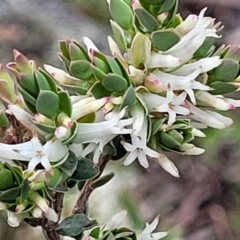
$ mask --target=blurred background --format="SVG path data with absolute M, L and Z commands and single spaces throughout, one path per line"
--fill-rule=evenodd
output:
M 126 168 L 121 167 L 119 163 L 111 163 L 106 171 L 116 171 L 116 177 L 110 183 L 93 193 L 90 203 L 92 207 L 91 217 L 96 217 L 101 224 L 106 221 L 114 214 L 123 209 L 128 209 L 128 223 L 137 229 L 142 229 L 146 221 L 150 222 L 159 213 L 161 221 L 159 229 L 164 230 L 173 229 L 165 240 L 240 240 L 240 132 L 240 110 L 228 113 L 236 123 L 226 130 L 215 130 L 211 129 L 206 131 L 207 138 L 203 139 L 196 144 L 206 149 L 206 153 L 198 157 L 182 157 L 172 154 L 168 155 L 180 169 L 181 179 L 176 179 L 167 174 L 158 166 L 151 162 L 151 171 L 147 172 L 136 164 Z M 12 61 L 12 50 L 15 48 L 40 63 L 48 63 L 61 67 L 61 63 L 57 58 L 58 46 L 57 41 L 66 38 L 74 39 L 80 42 L 83 36 L 89 36 L 103 52 L 109 53 L 107 45 L 106 36 L 111 33 L 109 25 L 109 17 L 106 0 L 1 0 L 0 15 L 0 62 L 4 63 Z M 208 6 L 207 15 L 217 18 L 217 22 L 221 21 L 225 27 L 222 32 L 223 36 L 221 43 L 231 44 L 240 42 L 240 0 L 180 0 L 180 12 L 184 18 L 191 13 L 198 14 L 203 7 Z M 20 228 L 14 229 L 7 226 L 5 213 L 0 211 L 0 240 L 10 240 L 21 239 L 30 240 L 35 239 L 42 240 L 40 231 L 29 227 L 23 223 Z M 236 93 L 236 98 L 240 98 Z

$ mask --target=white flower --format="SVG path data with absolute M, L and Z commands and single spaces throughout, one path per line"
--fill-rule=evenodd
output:
M 183 105 L 185 104 L 186 94 L 187 93 L 183 92 L 178 96 L 177 97 L 169 87 L 168 89 L 166 98 L 159 96 L 158 95 L 149 93 L 143 94 L 143 96 L 146 102 L 149 109 L 149 111 L 165 112 L 169 114 L 168 125 L 170 126 L 175 122 L 177 113 L 178 114 L 184 115 L 188 115 L 190 113 L 188 109 L 182 106 Z
M 132 144 L 122 141 L 121 143 L 124 147 L 129 153 L 125 160 L 123 164 L 126 166 L 130 164 L 135 160 L 138 159 L 139 163 L 145 168 L 149 168 L 149 163 L 147 157 L 151 157 L 154 160 L 166 171 L 172 175 L 176 177 L 179 177 L 179 173 L 175 165 L 165 156 L 153 150 L 146 145 L 147 129 L 147 121 L 145 118 L 144 124 L 143 122 L 142 128 L 138 135 L 132 134 L 131 136 L 132 140 Z
M 39 213 L 40 211 L 41 210 L 43 215 L 51 221 L 57 222 L 58 220 L 58 216 L 56 212 L 51 208 L 48 205 L 46 200 L 36 192 L 31 192 L 28 196 L 29 199 L 36 204 L 36 206 L 40 208 L 41 209 L 39 210 L 35 209 L 35 211 L 33 208 L 33 214 L 35 214 L 35 216 L 41 214 Z
M 201 68 L 197 68 L 197 69 L 186 76 L 178 76 L 157 70 L 152 73 L 156 76 L 156 78 L 153 82 L 153 84 L 158 85 L 162 84 L 161 85 L 161 89 L 162 88 L 166 91 L 168 87 L 168 85 L 170 85 L 172 90 L 184 90 L 189 96 L 193 104 L 196 104 L 195 95 L 193 89 L 200 90 L 211 90 L 211 88 L 197 81 L 195 81 L 196 77 L 200 74 L 201 70 Z M 156 82 L 158 81 L 159 83 Z
M 9 225 L 9 226 L 14 227 L 18 227 L 20 224 L 23 218 L 23 216 L 10 211 L 7 211 L 7 213 L 8 217 L 7 222 Z
M 232 124 L 233 123 L 232 119 L 221 115 L 221 114 L 208 110 L 203 110 L 192 105 L 191 103 L 187 102 L 187 104 L 191 114 L 189 116 L 190 118 L 202 123 L 210 127 L 218 129 L 222 129 L 226 128 Z
M 220 37 L 216 34 L 217 30 L 213 27 L 213 19 L 208 17 L 203 17 L 207 9 L 205 8 L 204 8 L 196 19 L 196 24 L 192 24 L 188 26 L 191 27 L 187 30 L 185 26 L 189 23 L 189 19 L 186 19 L 187 24 L 181 29 L 181 25 L 175 30 L 179 30 L 179 32 L 184 33 L 185 33 L 179 42 L 172 47 L 168 50 L 163 53 L 165 54 L 169 54 L 175 57 L 178 57 L 182 59 L 182 62 L 190 60 L 196 51 L 203 43 L 206 38 L 207 37 L 211 37 L 218 38 Z M 185 28 L 185 30 L 182 29 Z
M 166 232 L 162 232 L 152 233 L 156 228 L 158 224 L 159 220 L 159 216 L 157 216 L 151 224 L 147 223 L 146 224 L 146 228 L 143 230 L 144 231 L 137 236 L 137 240 L 157 240 L 161 239 L 166 236 L 167 236 L 168 233 Z
M 123 109 L 120 113 L 114 114 L 112 112 L 105 116 L 108 120 L 109 115 L 115 115 L 109 120 L 100 122 L 92 123 L 78 123 L 77 136 L 73 139 L 74 143 L 85 143 L 100 140 L 108 135 L 129 134 L 133 130 L 124 128 L 124 127 L 129 125 L 132 124 L 133 120 L 132 118 L 128 119 L 124 119 L 122 120 L 120 119 L 124 117 L 126 110 L 127 109 Z
M 29 172 L 34 170 L 37 164 L 41 163 L 47 171 L 52 172 L 52 168 L 49 162 L 57 162 L 64 159 L 67 157 L 68 151 L 68 146 L 62 145 L 61 141 L 57 140 L 53 140 L 47 141 L 43 146 L 35 134 L 31 140 L 31 141 L 19 144 L 11 145 L 0 143 L 0 147 L 1 155 L 4 159 L 12 160 L 13 159 L 25 161 L 29 161 L 28 168 Z
M 240 100 L 236 100 L 228 98 L 224 98 L 223 96 L 219 95 L 212 95 L 208 92 L 202 91 L 197 91 L 195 95 L 197 100 L 198 100 L 199 105 L 203 104 L 203 106 L 210 106 L 215 108 L 215 109 L 224 111 L 231 110 L 235 109 L 235 108 L 240 106 Z
M 79 79 L 76 78 L 72 76 L 66 72 L 61 69 L 54 67 L 50 65 L 45 64 L 44 67 L 47 72 L 60 84 L 63 85 L 79 85 L 80 83 Z
M 119 228 L 123 222 L 127 215 L 127 211 L 125 210 L 122 211 L 116 214 L 108 221 L 104 227 L 104 229 L 109 230 L 113 230 Z
M 200 69 L 200 74 L 203 73 L 205 73 L 217 67 L 221 64 L 223 60 L 218 56 L 213 56 L 215 57 L 211 57 L 203 58 L 197 61 L 189 63 L 184 65 L 178 69 L 170 73 L 172 74 L 180 76 L 186 76 L 190 74 L 198 69 Z
M 156 108 L 156 111 L 161 112 L 167 112 L 169 116 L 168 121 L 168 125 L 170 126 L 175 122 L 176 118 L 176 114 L 187 115 L 189 114 L 189 110 L 186 108 L 182 106 L 185 102 L 186 97 L 186 93 L 184 92 L 182 93 L 178 96 L 175 95 L 171 89 L 168 89 L 166 98 L 165 99 L 163 103 Z

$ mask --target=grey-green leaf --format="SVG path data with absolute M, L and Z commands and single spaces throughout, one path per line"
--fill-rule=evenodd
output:
M 85 214 L 81 213 L 77 214 L 75 214 L 71 216 L 64 219 L 56 229 L 56 230 L 60 235 L 72 237 L 76 237 L 80 235 L 83 231 L 88 229 L 96 225 L 97 224 L 96 220 L 90 220 Z
M 151 32 L 157 29 L 159 25 L 158 21 L 152 16 L 149 12 L 142 8 L 138 8 L 134 10 L 134 11 L 138 20 L 142 27 L 142 30 L 145 32 Z
M 37 99 L 36 106 L 37 111 L 42 114 L 50 118 L 54 118 L 57 114 L 59 110 L 59 99 L 58 95 L 51 91 L 43 90 L 45 91 L 40 91 L 40 92 Z
M 155 31 L 152 35 L 151 37 L 153 46 L 156 49 L 160 51 L 166 51 L 172 47 L 180 41 L 180 37 L 179 34 L 178 34 L 172 30 L 168 29 L 170 30 L 163 30 Z
M 115 92 L 118 93 L 124 92 L 127 88 L 128 84 L 126 80 L 122 77 L 118 75 L 114 74 L 110 74 L 106 75 L 102 82 L 102 85 L 109 91 Z
M 110 0 L 109 9 L 110 9 L 110 13 L 112 17 L 124 30 L 128 30 L 132 28 L 133 26 L 133 13 L 131 9 L 124 1 L 120 0 Z

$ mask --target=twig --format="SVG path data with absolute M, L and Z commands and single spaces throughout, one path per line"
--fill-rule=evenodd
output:
M 101 155 L 99 161 L 98 168 L 99 166 L 99 172 L 97 176 L 92 179 L 88 180 L 84 186 L 82 190 L 82 192 L 77 202 L 74 213 L 87 213 L 87 206 L 88 200 L 93 190 L 91 188 L 92 182 L 100 177 L 103 171 L 104 170 L 107 163 L 110 159 L 110 156 L 106 155 Z

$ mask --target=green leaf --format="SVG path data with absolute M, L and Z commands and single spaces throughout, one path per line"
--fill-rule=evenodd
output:
M 23 177 L 22 179 L 22 171 L 20 167 L 16 166 L 11 166 L 10 164 L 6 163 L 5 162 L 4 166 L 11 171 L 14 176 L 18 186 L 19 185 L 20 185 L 22 181 Z
M 141 26 L 143 31 L 146 32 L 151 32 L 157 29 L 159 25 L 158 21 L 152 16 L 149 12 L 142 8 L 138 8 L 134 10 L 135 13 Z
M 181 37 L 173 30 L 160 30 L 154 32 L 151 37 L 153 46 L 156 49 L 160 51 L 166 51 L 172 47 L 180 41 Z
M 82 54 L 80 61 L 81 60 L 91 61 L 91 59 L 88 54 L 87 52 L 82 45 L 75 41 L 72 42 L 81 50 Z
M 34 76 L 33 76 L 29 74 L 21 73 L 20 76 L 19 83 L 21 87 L 34 97 L 37 97 L 38 95 L 39 90 L 38 87 L 37 83 Z
M 152 128 L 152 135 L 155 135 L 159 130 L 163 124 L 165 122 L 166 118 L 160 118 L 158 119 L 153 119 Z
M 209 85 L 210 87 L 214 89 L 215 90 L 208 91 L 212 94 L 216 95 L 230 93 L 235 91 L 239 88 L 238 87 L 230 83 L 221 82 L 217 81 L 218 82 L 214 82 Z
M 90 179 L 96 176 L 98 173 L 99 172 L 97 168 L 95 167 L 94 166 L 93 162 L 87 158 L 83 158 L 79 159 L 76 170 L 70 178 L 74 180 L 81 181 L 85 180 Z
M 59 99 L 58 95 L 51 91 L 43 90 L 41 90 L 38 96 L 36 104 L 36 108 L 38 112 L 50 118 L 54 118 L 57 114 L 59 110 Z
M 176 3 L 176 0 L 165 0 L 163 3 L 163 4 L 160 10 L 159 14 L 164 13 L 169 11 L 173 8 Z
M 59 101 L 60 102 L 59 105 L 59 109 L 62 113 L 63 112 L 70 117 L 71 117 L 72 111 L 72 106 L 70 98 L 68 92 L 64 91 L 62 91 L 58 93 Z
M 114 21 L 110 20 L 110 24 L 111 24 L 112 31 L 114 35 L 115 40 L 117 44 L 122 50 L 126 51 L 127 49 L 127 44 L 125 40 L 125 37 L 123 29 L 115 22 Z
M 0 110 L 0 127 L 7 127 L 5 128 L 9 127 L 9 122 L 7 117 L 5 113 L 3 112 L 5 111 Z
M 198 50 L 194 53 L 193 58 L 197 59 L 202 58 L 203 58 L 207 55 L 209 51 L 212 47 L 214 43 L 215 39 L 212 37 L 207 37 L 203 43 Z
M 22 182 L 21 187 L 20 202 L 22 203 L 27 200 L 28 194 L 30 190 L 30 188 L 29 183 L 30 183 L 28 179 L 24 179 Z
M 107 58 L 106 56 L 107 60 L 112 72 L 115 74 L 122 76 L 123 76 L 123 74 L 120 66 L 119 66 L 117 61 L 112 57 L 107 56 Z
M 18 89 L 24 100 L 25 101 L 29 103 L 34 106 L 36 105 L 36 99 L 31 95 L 24 89 L 20 87 Z
M 38 85 L 39 90 L 51 90 L 51 88 L 47 80 L 43 74 L 39 71 L 36 71 L 35 74 L 36 81 Z
M 13 175 L 11 171 L 7 169 L 3 169 L 1 170 L 0 171 L 0 192 L 8 189 L 14 186 L 14 181 L 15 183 Z
M 100 230 L 100 227 L 96 227 L 94 228 L 93 228 L 89 234 L 89 236 L 90 236 L 96 239 L 99 238 L 101 228 Z
M 60 169 L 56 168 L 53 168 L 53 175 L 48 176 L 46 180 L 46 182 L 49 188 L 54 188 L 58 186 L 61 182 L 63 173 Z
M 96 51 L 94 51 L 94 53 L 93 62 L 95 66 L 105 73 L 109 73 L 111 70 L 106 57 L 103 53 Z
M 175 5 L 173 9 L 169 12 L 167 17 L 164 21 L 162 25 L 166 27 L 169 27 L 172 23 L 174 20 L 178 10 L 178 0 L 175 0 Z
M 109 91 L 115 92 L 118 93 L 124 92 L 127 88 L 127 81 L 122 77 L 118 75 L 114 74 L 109 74 L 107 75 L 106 75 L 102 82 L 102 85 Z
M 160 5 L 164 3 L 164 1 L 167 1 L 165 0 L 143 0 L 143 2 L 145 2 L 149 4 L 156 5 Z
M 125 93 L 123 97 L 123 101 L 121 105 L 120 109 L 122 109 L 127 106 L 129 107 L 134 104 L 134 103 L 136 99 L 136 95 L 135 90 L 133 86 L 130 86 L 126 92 Z
M 87 61 L 89 60 L 87 56 L 87 54 L 84 48 L 83 47 L 81 48 L 73 42 L 69 44 L 69 51 L 70 59 L 71 61 L 80 60 L 87 60 Z
M 71 176 L 75 171 L 77 167 L 78 161 L 78 159 L 75 154 L 71 151 L 69 151 L 69 153 L 68 157 L 64 163 L 60 166 L 58 167 L 69 176 Z
M 68 49 L 66 43 L 66 41 L 59 41 L 59 47 L 64 57 L 68 59 L 69 61 L 70 59 L 70 57 Z
M 125 30 L 127 30 L 132 29 L 133 25 L 133 13 L 131 9 L 124 1 L 120 0 L 110 0 L 109 9 L 110 9 L 110 13 L 112 17 L 119 25 L 121 27 Z
M 78 60 L 71 62 L 71 63 L 69 67 L 70 74 L 75 77 L 84 80 L 90 80 L 91 77 L 93 73 L 92 71 L 91 64 L 90 62 L 83 60 Z
M 239 71 L 239 64 L 237 61 L 230 59 L 223 59 L 223 61 L 221 65 L 214 69 L 213 70 L 209 75 L 209 80 L 210 82 L 217 81 L 226 82 L 230 82 L 234 80 L 236 78 Z
M 56 128 L 56 126 L 52 126 L 43 124 L 42 123 L 38 123 L 34 121 L 34 123 L 38 128 L 47 133 L 52 134 L 55 132 Z
M 40 68 L 39 67 L 39 72 L 43 74 L 45 78 L 48 82 L 49 86 L 51 87 L 51 91 L 55 92 L 56 94 L 58 91 L 58 90 L 53 78 L 52 77 L 51 75 L 44 70 Z
M 100 187 L 104 185 L 110 181 L 114 176 L 115 174 L 112 172 L 111 172 L 107 174 L 92 182 L 91 187 L 91 189 L 95 189 Z
M 100 69 L 93 65 L 91 65 L 92 70 L 96 79 L 100 81 L 104 80 L 103 79 L 106 75 L 106 73 L 105 73 Z
M 107 90 L 102 84 L 102 83 L 98 81 L 98 82 L 95 83 L 90 90 L 92 94 L 96 99 L 100 99 L 106 96 L 110 96 L 112 92 Z
M 182 134 L 181 134 L 176 130 L 170 130 L 166 133 L 178 142 L 181 143 L 182 143 L 184 139 Z
M 165 132 L 161 132 L 160 135 L 161 143 L 165 146 L 171 149 L 179 149 L 179 148 L 181 144 L 176 140 L 170 136 L 166 133 Z
M 75 214 L 71 216 L 64 219 L 59 225 L 56 229 L 56 230 L 59 234 L 64 236 L 75 237 L 80 235 L 83 231 L 88 229 L 96 225 L 97 224 L 96 220 L 90 220 L 85 214 L 81 213 L 79 214 Z
M 13 201 L 16 200 L 17 196 L 18 198 L 20 194 L 20 187 L 17 187 L 13 188 L 0 192 L 0 201 L 4 203 L 8 203 Z

